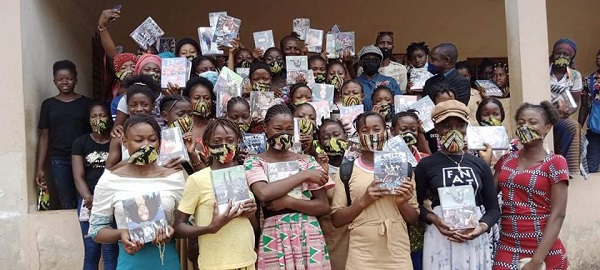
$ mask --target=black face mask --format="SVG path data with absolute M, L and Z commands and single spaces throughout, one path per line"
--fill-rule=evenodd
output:
M 388 48 L 385 48 L 381 49 L 380 47 L 381 53 L 382 51 L 383 57 L 384 59 L 389 58 L 392 56 L 392 50 Z
M 362 65 L 364 73 L 369 76 L 373 76 L 373 75 L 377 74 L 378 70 L 380 66 L 381 61 L 378 59 L 364 59 Z

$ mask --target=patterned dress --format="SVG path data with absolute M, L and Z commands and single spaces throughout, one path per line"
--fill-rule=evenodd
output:
M 318 221 L 315 217 L 302 213 L 290 211 L 280 214 L 266 217 L 262 225 L 262 231 L 259 243 L 257 268 L 262 269 L 331 269 L 329 255 L 323 234 Z M 268 182 L 266 169 L 269 162 L 257 156 L 249 156 L 245 162 L 248 185 L 261 181 Z M 297 161 L 301 170 L 308 170 L 312 169 L 323 170 L 312 156 Z M 307 184 L 302 184 L 302 199 L 311 200 L 311 191 L 319 188 L 331 188 L 334 182 L 330 181 L 323 187 L 317 187 Z
M 551 186 L 562 181 L 569 181 L 567 161 L 560 155 L 548 154 L 541 164 L 519 171 L 518 166 L 518 158 L 521 151 L 509 153 L 501 158 L 496 165 L 495 170 L 500 173 L 498 179 L 503 196 L 500 238 L 500 243 L 494 263 L 493 270 L 518 269 L 519 260 L 525 258 L 531 258 L 541 241 L 551 210 L 551 203 L 550 196 Z M 545 260 L 547 269 L 567 269 L 568 263 L 565 249 L 560 239 L 556 239 Z

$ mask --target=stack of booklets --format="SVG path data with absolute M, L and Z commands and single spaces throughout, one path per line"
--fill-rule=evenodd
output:
M 237 18 L 222 14 L 220 14 L 217 21 L 214 32 L 212 41 L 218 45 L 222 45 L 228 47 L 232 47 L 230 41 L 238 36 L 239 30 L 241 24 L 241 20 Z
M 394 108 L 396 113 L 397 113 L 409 110 L 410 106 L 413 104 L 417 102 L 417 96 L 413 95 L 395 95 L 394 98 Z
M 349 134 L 347 135 L 352 136 L 356 131 L 356 130 L 353 124 L 353 123 L 357 116 L 364 112 L 364 106 L 362 105 L 355 105 L 353 106 L 341 106 L 339 107 L 340 113 L 340 119 L 343 124 L 348 126 L 350 127 Z
M 410 90 L 422 90 L 424 86 L 426 81 L 430 78 L 434 76 L 434 75 L 429 72 L 426 68 L 411 68 L 409 71 L 409 76 L 410 80 L 412 83 Z
M 444 222 L 454 230 L 461 230 L 474 228 L 478 226 L 478 221 L 474 191 L 472 185 L 461 185 L 463 186 L 439 187 L 438 191 Z
M 400 152 L 392 152 L 376 151 L 374 154 L 374 181 L 383 181 L 378 185 L 388 189 L 391 194 L 404 182 L 409 180 L 411 172 L 411 166 L 408 162 L 406 153 Z
M 333 85 L 327 84 L 315 84 L 317 83 L 309 85 L 309 86 L 312 91 L 312 100 L 315 101 L 327 101 L 331 104 L 333 104 L 334 94 L 335 88 Z
M 410 163 L 412 167 L 416 167 L 417 163 L 417 161 L 414 156 L 411 150 L 405 142 L 402 136 L 397 136 L 393 137 L 387 141 L 383 148 L 383 151 L 388 152 L 404 153 L 406 157 L 406 161 Z
M 240 149 L 245 151 L 250 155 L 256 155 L 264 152 L 267 150 L 266 141 L 266 137 L 264 133 L 254 134 L 250 133 L 247 133 L 243 134 L 243 142 Z
M 288 162 L 267 163 L 267 176 L 270 183 L 278 181 L 289 177 L 300 172 L 300 169 L 298 161 L 286 161 Z M 288 194 L 290 196 L 297 199 L 302 199 L 302 185 L 299 185 L 290 191 Z
M 331 32 L 326 35 L 326 51 L 328 54 L 328 58 L 339 58 L 341 54 L 345 51 L 350 51 L 352 57 L 355 55 L 355 32 L 343 32 L 333 33 Z
M 171 37 L 162 37 L 158 39 L 158 42 L 156 42 L 156 48 L 158 52 L 158 53 L 169 52 L 175 53 L 176 42 L 175 38 Z
M 157 161 L 157 165 L 162 166 L 166 165 L 169 161 L 175 158 L 179 158 L 181 162 L 190 160 L 188 154 L 187 149 L 184 143 L 181 129 L 178 127 L 172 127 L 174 128 L 163 129 L 161 132 L 162 141 L 160 147 L 160 153 Z
M 149 17 L 131 33 L 130 36 L 142 49 L 146 50 L 148 47 L 153 45 L 158 39 L 164 35 L 164 32 L 151 17 Z
M 221 11 L 217 12 L 211 12 L 207 15 L 209 15 L 209 24 L 211 28 L 212 28 L 216 27 L 218 20 L 221 15 L 225 15 L 226 16 L 228 15 L 226 11 Z
M 275 47 L 274 43 L 273 32 L 272 30 L 268 30 L 266 31 L 254 32 L 253 34 L 255 46 L 255 48 L 260 49 L 264 52 L 265 51 L 270 48 Z
M 322 48 L 323 44 L 323 30 L 311 29 L 309 29 L 307 33 L 306 40 L 305 42 L 309 52 L 317 53 L 321 53 Z
M 264 119 L 267 111 L 270 107 L 276 104 L 275 99 L 274 92 L 266 91 L 250 91 L 250 110 L 252 119 L 257 118 Z
M 317 115 L 317 125 L 320 126 L 321 124 L 322 119 L 326 119 L 330 118 L 330 110 L 331 106 L 329 102 L 330 101 L 320 100 L 322 101 L 317 101 L 309 102 L 309 104 L 313 106 L 315 108 Z
M 577 110 L 577 104 L 570 92 L 570 87 L 562 85 L 556 84 L 551 84 L 551 101 L 555 107 L 564 112 L 571 114 Z
M 185 87 L 186 83 L 190 77 L 192 67 L 192 63 L 183 57 L 177 57 L 175 58 L 168 58 L 162 59 L 161 76 L 161 88 L 166 89 L 169 83 L 176 85 L 180 87 Z
M 127 226 L 130 236 L 131 241 L 145 243 L 151 242 L 155 239 L 158 229 L 162 229 L 171 234 L 174 232 L 168 232 L 168 226 L 164 210 L 161 203 L 160 192 L 151 192 L 153 193 L 143 194 L 127 199 L 121 200 Z
M 212 27 L 199 27 L 198 29 L 198 33 L 202 55 L 222 55 L 223 51 L 218 49 L 219 45 L 216 43 L 212 41 L 212 40 L 214 33 L 214 28 Z
M 215 84 L 214 89 L 217 98 L 216 109 L 216 115 L 219 117 L 225 115 L 227 106 L 227 103 L 231 98 L 241 96 L 242 92 L 242 86 L 243 78 L 239 75 L 226 67 L 223 67 Z
M 304 40 L 305 40 L 308 32 L 310 28 L 310 19 L 306 18 L 295 18 L 293 21 L 293 31 L 299 35 L 299 39 Z
M 232 203 L 231 213 L 237 211 L 241 204 L 246 201 L 250 200 L 250 193 L 246 179 L 244 166 L 240 165 L 233 167 L 211 171 L 211 176 L 215 198 L 217 202 L 219 211 L 220 213 L 224 213 L 227 208 L 230 200 Z
M 467 144 L 469 150 L 485 150 L 484 143 L 488 143 L 493 150 L 506 150 L 510 147 L 508 135 L 505 127 L 501 126 L 468 126 L 467 131 Z
M 478 88 L 482 89 L 487 96 L 492 97 L 492 96 L 497 97 L 502 97 L 503 95 L 503 91 L 490 80 L 476 80 L 475 83 Z
M 425 132 L 428 132 L 434 128 L 433 120 L 432 122 L 431 117 L 431 112 L 435 106 L 435 105 L 428 95 L 414 103 L 409 106 L 409 109 L 412 109 L 418 111 L 418 116 L 422 123 L 422 126 Z

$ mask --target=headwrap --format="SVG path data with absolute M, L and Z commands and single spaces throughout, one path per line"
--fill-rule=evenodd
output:
M 119 72 L 120 69 L 122 65 L 126 62 L 130 61 L 137 62 L 138 58 L 135 54 L 129 53 L 119 53 L 121 54 L 116 54 L 113 59 L 114 68 L 115 72 Z
M 174 58 L 176 57 L 174 53 L 170 52 L 161 52 L 163 53 L 159 53 L 158 56 L 162 59 L 170 58 Z
M 175 48 L 175 54 L 178 55 L 180 50 L 183 45 L 189 44 L 195 47 L 195 48 L 198 53 L 199 56 L 200 54 L 200 49 L 198 44 L 199 43 L 194 40 L 190 38 L 183 38 L 178 41 L 177 42 Z
M 161 58 L 156 55 L 152 54 L 142 54 L 138 59 L 137 64 L 136 62 L 135 73 L 137 75 L 139 75 L 144 65 L 150 63 L 154 63 L 160 67 L 161 67 Z
M 572 59 L 574 59 L 577 51 L 577 47 L 574 41 L 570 39 L 566 38 L 561 38 L 563 39 L 560 39 L 555 43 L 553 47 L 553 51 L 557 49 L 558 48 L 563 48 L 569 51 L 573 55 Z

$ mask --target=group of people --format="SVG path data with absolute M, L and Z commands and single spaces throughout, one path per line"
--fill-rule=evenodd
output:
M 567 254 L 558 236 L 565 215 L 569 177 L 583 170 L 585 159 L 580 123 L 570 120 L 567 112 L 547 101 L 537 104 L 524 103 L 509 114 L 506 100 L 509 96 L 508 67 L 502 63 L 481 63 L 477 77 L 491 80 L 504 92 L 500 98 L 488 97 L 471 83 L 474 76 L 467 62 L 458 62 L 458 49 L 451 43 L 438 44 L 431 51 L 424 42 L 410 44 L 406 50 L 407 66 L 393 59 L 394 39 L 392 32 L 379 32 L 374 43 L 361 49 L 355 62 L 347 51 L 338 59 L 327 60 L 324 54 L 307 55 L 316 82 L 330 84 L 335 88 L 330 118 L 318 119 L 312 101 L 312 89 L 304 82 L 286 86 L 285 57 L 306 54 L 298 37 L 292 34 L 281 39 L 280 46 L 261 51 L 247 49 L 236 39 L 225 63 L 201 54 L 196 40 L 184 37 L 177 42 L 175 55 L 188 58 L 193 65 L 191 79 L 183 86 L 169 84 L 168 89 L 160 89 L 161 58 L 173 55 L 118 53 L 108 31 L 109 21 L 120 16 L 118 10 L 104 10 L 97 26 L 106 52 L 111 59 L 115 75 L 113 108 L 76 93 L 77 75 L 76 65 L 66 59 L 53 65 L 54 84 L 60 93 L 41 104 L 36 181 L 41 189 L 47 189 L 45 166 L 48 161 L 62 208 L 90 209 L 89 221 L 80 221 L 85 250 L 84 269 L 97 269 L 100 255 L 104 258 L 104 269 L 179 269 L 190 260 L 196 269 L 538 269 L 567 269 Z M 585 84 L 578 72 L 570 67 L 576 52 L 575 44 L 567 39 L 557 42 L 550 57 L 550 70 L 553 83 L 568 85 L 574 100 L 581 104 L 581 114 L 587 113 L 590 96 L 593 103 L 600 87 L 600 71 L 591 75 Z M 122 200 L 158 191 L 168 227 L 158 229 L 152 243 L 135 242 L 129 234 Z M 381 151 L 389 139 L 400 136 L 418 163 L 407 180 L 394 189 L 384 188 L 374 178 L 374 152 Z M 472 186 L 476 200 L 476 227 L 457 231 L 443 220 L 439 189 L 464 185 Z M 211 171 L 243 165 L 252 199 L 219 212 L 211 179 Z M 249 82 L 240 95 L 227 101 L 226 116 L 215 116 L 214 82 L 221 67 L 250 67 Z M 499 155 L 496 150 L 469 151 L 466 141 L 467 125 L 503 126 L 516 132 L 510 149 Z M 189 160 L 172 159 L 162 166 L 157 165 L 163 128 L 180 127 Z M 417 111 L 393 111 L 395 95 L 429 96 L 435 105 L 430 116 L 435 128 L 426 133 Z M 281 103 L 268 108 L 264 118 L 251 116 L 248 98 L 250 91 L 272 91 Z M 270 163 L 297 161 L 299 172 L 278 181 L 268 181 L 267 168 Z M 267 151 L 252 156 L 240 148 L 245 133 L 265 134 Z M 365 111 L 350 122 L 339 121 L 340 107 L 363 105 Z M 432 74 L 421 89 L 412 88 L 411 69 L 422 69 Z M 350 140 L 360 144 L 360 156 L 351 162 L 344 162 L 344 154 Z M 560 155 L 548 152 L 543 141 L 553 128 Z M 301 119 L 300 149 L 295 149 L 295 118 Z M 589 147 L 596 147 L 600 140 L 588 131 Z M 588 165 L 600 165 L 600 158 L 591 158 Z M 294 189 L 302 191 L 300 196 L 288 195 Z M 590 121 L 598 109 L 591 105 Z

